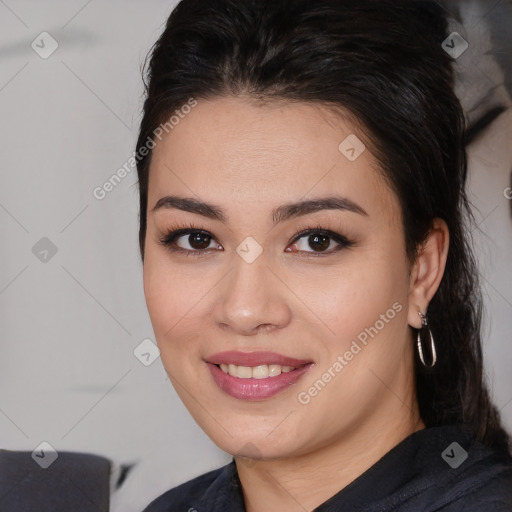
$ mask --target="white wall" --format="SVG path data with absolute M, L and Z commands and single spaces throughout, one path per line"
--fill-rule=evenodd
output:
M 32 451 L 43 440 L 59 450 L 86 451 L 105 455 L 117 464 L 157 459 L 163 453 L 168 461 L 168 474 L 160 474 L 162 491 L 176 481 L 221 464 L 227 459 L 195 424 L 177 398 L 158 359 L 147 368 L 132 354 L 134 349 L 145 337 L 154 339 L 144 301 L 137 241 L 138 204 L 135 169 L 101 201 L 92 196 L 94 188 L 100 186 L 128 160 L 134 150 L 142 101 L 140 66 L 147 52 L 160 33 L 173 5 L 166 1 L 21 1 L 0 2 L 0 238 L 1 242 L 0 271 L 0 448 Z M 32 247 L 45 236 L 57 247 L 57 253 L 44 264 L 32 252 Z M 58 42 L 58 49 L 44 60 L 30 46 L 35 37 L 41 51 L 50 48 L 49 41 L 36 36 L 45 30 Z M 159 489 L 158 476 L 151 474 L 146 493 Z
M 94 187 L 101 186 L 132 154 L 136 140 L 142 92 L 140 69 L 144 56 L 161 31 L 174 2 L 159 0 L 73 0 L 6 0 L 0 3 L 0 237 L 1 242 L 0 271 L 0 448 L 31 451 L 43 440 L 60 450 L 85 451 L 105 455 L 116 463 L 140 462 L 122 496 L 114 497 L 114 510 L 138 510 L 154 496 L 173 485 L 226 462 L 229 458 L 213 445 L 191 419 L 171 387 L 159 359 L 146 368 L 132 353 L 144 338 L 154 339 L 144 301 L 137 241 L 137 196 L 135 170 L 100 201 L 93 196 Z M 483 218 L 481 225 L 487 237 L 481 245 L 489 313 L 486 334 L 487 369 L 493 380 L 495 397 L 508 426 L 512 430 L 512 310 L 512 274 L 509 263 L 512 252 L 512 225 L 510 219 L 510 202 L 503 196 L 512 162 L 509 145 L 512 117 L 508 112 L 494 124 L 492 133 L 472 149 L 479 155 L 473 162 L 471 187 Z M 45 236 L 58 248 L 56 254 L 43 263 L 32 252 L 33 246 Z M 49 51 L 50 41 L 37 36 L 46 30 L 58 43 L 58 49 L 45 60 L 30 47 L 34 38 L 41 51 Z

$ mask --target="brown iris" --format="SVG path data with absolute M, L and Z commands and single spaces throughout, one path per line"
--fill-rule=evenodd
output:
M 308 238 L 308 242 L 311 247 L 312 248 L 316 251 L 322 251 L 328 248 L 330 243 L 330 239 L 327 235 L 313 234 L 315 235 L 310 235 Z
M 190 235 L 188 240 L 191 247 L 198 250 L 207 248 L 210 244 L 211 238 L 211 236 L 199 233 L 195 233 Z

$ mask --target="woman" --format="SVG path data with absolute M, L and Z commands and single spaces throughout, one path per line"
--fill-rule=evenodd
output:
M 512 468 L 509 441 L 483 382 L 480 326 L 481 300 L 468 234 L 469 211 L 465 191 L 464 117 L 453 91 L 452 58 L 445 49 L 461 42 L 448 38 L 446 17 L 437 3 L 428 1 L 184 0 L 174 10 L 151 55 L 147 93 L 137 147 L 140 194 L 140 237 L 146 300 L 165 369 L 185 406 L 211 439 L 234 458 L 231 464 L 168 491 L 148 506 L 147 511 L 392 511 L 512 510 Z

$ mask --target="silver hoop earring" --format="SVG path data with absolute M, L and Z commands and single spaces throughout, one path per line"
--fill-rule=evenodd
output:
M 434 340 L 430 327 L 428 326 L 428 322 L 426 316 L 419 312 L 419 315 L 422 321 L 422 325 L 417 334 L 417 345 L 418 349 L 419 357 L 423 365 L 427 368 L 432 368 L 436 364 L 437 358 Z M 427 365 L 425 362 L 423 352 L 423 345 L 421 337 L 421 331 L 426 329 L 429 335 L 430 341 L 432 361 L 430 365 Z

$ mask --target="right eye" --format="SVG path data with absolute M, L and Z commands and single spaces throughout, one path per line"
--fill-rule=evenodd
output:
M 212 249 L 216 250 L 222 250 L 222 247 L 218 244 L 216 244 L 217 248 L 215 249 L 215 243 L 213 247 L 210 245 L 216 241 L 209 232 L 195 228 L 187 228 L 169 231 L 159 242 L 170 250 L 170 251 L 182 253 L 188 255 L 198 255 Z

